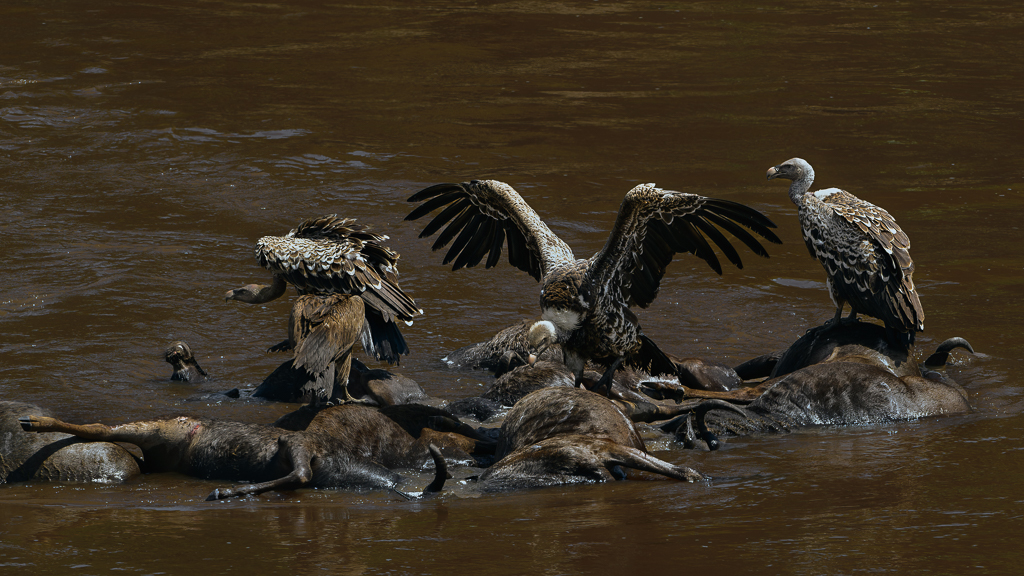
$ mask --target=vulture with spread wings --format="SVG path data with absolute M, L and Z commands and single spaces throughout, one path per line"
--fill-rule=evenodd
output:
M 640 184 L 626 194 L 607 244 L 590 259 L 577 259 L 570 248 L 549 229 L 512 187 L 500 181 L 474 181 L 458 184 L 450 183 L 434 185 L 411 196 L 409 202 L 423 202 L 405 218 L 415 221 L 437 209 L 444 208 L 424 229 L 419 237 L 429 236 L 443 229 L 432 247 L 435 251 L 451 243 L 443 263 L 453 263 L 453 270 L 476 265 L 487 255 L 486 268 L 496 265 L 507 239 L 509 262 L 541 282 L 542 320 L 530 327 L 530 344 L 540 349 L 554 343 L 561 345 L 567 367 L 576 375 L 578 384 L 588 359 L 609 366 L 598 385 L 610 388 L 612 374 L 623 361 L 652 373 L 676 373 L 673 363 L 644 335 L 630 306 L 647 307 L 653 302 L 668 264 L 676 252 L 690 252 L 706 261 L 719 275 L 723 271 L 712 245 L 716 245 L 730 262 L 742 268 L 740 256 L 722 231 L 730 233 L 761 257 L 769 256 L 751 232 L 771 242 L 781 242 L 771 230 L 776 225 L 758 211 L 736 202 L 659 189 L 652 184 Z

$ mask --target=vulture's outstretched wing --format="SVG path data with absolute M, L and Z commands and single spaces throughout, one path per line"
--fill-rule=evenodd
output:
M 723 271 L 714 249 L 715 245 L 736 267 L 743 268 L 740 256 L 722 231 L 728 232 L 759 256 L 768 257 L 768 253 L 753 234 L 775 243 L 782 243 L 770 229 L 777 227 L 772 221 L 756 210 L 736 202 L 659 189 L 653 184 L 640 184 L 626 194 L 613 229 L 603 249 L 590 259 L 594 285 L 616 287 L 621 290 L 621 298 L 631 306 L 648 307 L 656 296 L 666 267 L 677 252 L 689 252 L 704 260 L 720 275 Z
M 447 225 L 432 246 L 435 251 L 453 242 L 443 261 L 444 264 L 453 263 L 453 270 L 477 265 L 487 254 L 486 268 L 490 268 L 498 262 L 506 237 L 508 242 L 509 262 L 539 280 L 560 264 L 571 262 L 575 259 L 570 248 L 556 236 L 511 186 L 502 182 L 492 180 L 474 181 L 458 184 L 448 183 L 431 186 L 409 197 L 409 202 L 424 202 L 407 215 L 406 220 L 416 220 L 439 208 L 445 207 L 421 232 L 420 237 L 430 236 Z

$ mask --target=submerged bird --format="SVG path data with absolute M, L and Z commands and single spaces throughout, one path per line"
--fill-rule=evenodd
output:
M 880 319 L 898 342 L 906 346 L 913 344 L 915 333 L 924 329 L 924 312 L 913 283 L 914 264 L 909 254 L 910 240 L 887 211 L 838 188 L 831 188 L 809 192 L 815 175 L 812 167 L 804 159 L 794 158 L 767 170 L 767 179 L 784 178 L 792 181 L 789 191 L 790 198 L 797 207 L 804 240 L 812 256 L 822 263 L 827 275 L 827 286 L 837 312 L 828 325 L 837 326 L 841 319 L 844 303 L 849 303 L 851 308 L 850 319 L 855 319 L 859 312 Z
M 265 303 L 282 295 L 291 283 L 302 296 L 293 306 L 289 328 L 289 339 L 275 346 L 271 350 L 294 350 L 296 369 L 304 366 L 311 379 L 302 388 L 314 391 L 313 400 L 330 398 L 334 380 L 346 383 L 352 348 L 357 334 L 365 351 L 380 360 L 395 364 L 409 349 L 395 321 L 400 319 L 408 324 L 422 312 L 398 284 L 397 262 L 399 255 L 382 244 L 388 237 L 377 234 L 349 219 L 331 215 L 304 220 L 284 237 L 263 237 L 255 245 L 255 259 L 274 274 L 271 285 L 252 284 L 226 292 L 225 298 L 254 304 Z
M 419 237 L 429 236 L 447 225 L 432 247 L 436 251 L 454 240 L 443 262 L 453 262 L 453 270 L 476 265 L 487 255 L 486 268 L 496 265 L 507 237 L 509 262 L 541 282 L 542 319 L 530 328 L 528 339 L 538 353 L 555 342 L 561 346 L 565 362 L 579 384 L 588 359 L 609 366 L 596 387 L 610 388 L 613 372 L 624 362 L 652 373 L 675 373 L 675 366 L 642 331 L 631 306 L 648 307 L 654 300 L 667 265 L 676 252 L 690 252 L 705 260 L 719 275 L 723 271 L 710 243 L 714 243 L 736 267 L 743 267 L 739 255 L 719 228 L 734 235 L 758 255 L 767 257 L 767 252 L 747 229 L 774 243 L 781 242 L 770 229 L 776 226 L 760 212 L 738 203 L 656 188 L 653 184 L 640 184 L 627 193 L 605 247 L 589 259 L 576 259 L 571 249 L 556 236 L 510 185 L 492 180 L 437 184 L 410 196 L 409 202 L 423 202 L 405 218 L 413 221 L 439 208 L 443 209 L 424 229 Z

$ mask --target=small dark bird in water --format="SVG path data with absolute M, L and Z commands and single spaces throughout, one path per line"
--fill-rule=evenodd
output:
M 893 340 L 907 347 L 913 344 L 916 332 L 923 330 L 925 314 L 911 278 L 915 268 L 909 253 L 910 240 L 887 211 L 838 188 L 831 188 L 809 192 L 814 179 L 814 170 L 804 159 L 794 158 L 767 170 L 767 179 L 783 178 L 792 181 L 789 191 L 790 198 L 797 207 L 804 239 L 811 255 L 823 265 L 827 275 L 827 285 L 837 313 L 830 323 L 833 327 L 840 322 L 845 302 L 851 306 L 850 319 L 856 319 L 858 312 L 880 319 L 893 334 Z
M 313 402 L 330 398 L 334 381 L 346 382 L 351 359 L 351 349 L 358 335 L 365 351 L 380 360 L 395 364 L 409 349 L 395 321 L 400 320 L 409 324 L 422 312 L 398 284 L 397 253 L 382 244 L 388 237 L 377 234 L 349 219 L 331 215 L 304 220 L 284 237 L 262 237 L 254 247 L 257 263 L 274 273 L 271 285 L 252 284 L 226 292 L 225 299 L 257 304 L 264 303 L 283 295 L 288 284 L 293 284 L 301 296 L 293 306 L 289 328 L 289 339 L 270 350 L 294 350 L 296 368 L 305 367 L 310 379 L 304 386 L 315 392 Z M 345 388 L 346 399 L 352 401 Z
M 183 341 L 176 341 L 169 344 L 165 352 L 165 361 L 172 365 L 174 372 L 170 379 L 174 381 L 182 381 L 196 384 L 206 382 L 208 374 L 199 364 L 195 358 L 189 345 Z
M 443 263 L 453 262 L 453 270 L 476 265 L 487 255 L 486 268 L 496 265 L 507 237 L 509 262 L 541 282 L 542 320 L 530 328 L 529 338 L 532 346 L 542 349 L 553 343 L 560 343 L 566 364 L 580 383 L 588 359 L 610 366 L 596 386 L 610 389 L 613 373 L 623 362 L 651 373 L 675 373 L 674 365 L 641 330 L 638 319 L 629 307 L 648 307 L 654 300 L 666 267 L 676 252 L 690 252 L 705 260 L 719 275 L 723 272 L 712 245 L 716 245 L 735 266 L 743 267 L 739 255 L 720 229 L 729 232 L 760 256 L 769 255 L 748 230 L 774 243 L 781 242 L 770 229 L 776 226 L 760 212 L 738 203 L 691 194 L 662 190 L 651 184 L 640 184 L 627 193 L 605 247 L 589 259 L 576 259 L 571 249 L 557 237 L 509 184 L 490 180 L 434 185 L 415 194 L 408 201 L 422 203 L 405 218 L 415 220 L 439 208 L 444 208 L 424 229 L 419 237 L 430 236 L 446 225 L 433 246 L 434 251 L 452 242 Z

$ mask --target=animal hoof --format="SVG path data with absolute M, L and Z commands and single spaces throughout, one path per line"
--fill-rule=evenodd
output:
M 712 478 L 708 476 L 691 469 L 687 469 L 687 474 L 686 472 L 687 480 L 692 483 L 695 482 L 710 481 Z
M 644 381 L 639 384 L 639 391 L 649 397 L 659 400 L 673 400 L 679 402 L 687 397 L 686 388 L 680 384 L 663 381 Z
M 365 397 L 355 398 L 349 395 L 344 399 L 335 399 L 334 401 L 339 405 L 364 405 L 373 406 L 377 404 L 374 401 Z
M 39 427 L 40 423 L 37 417 L 33 416 L 27 416 L 19 418 L 19 422 L 24 431 L 34 431 Z

